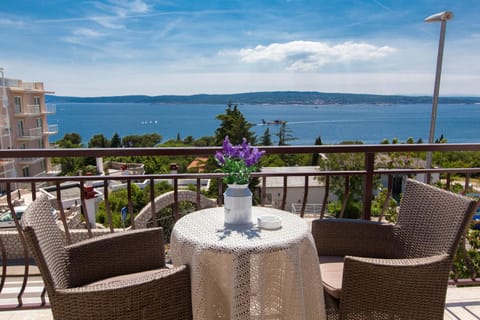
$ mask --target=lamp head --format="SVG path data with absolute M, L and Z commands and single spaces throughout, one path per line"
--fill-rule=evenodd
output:
M 445 11 L 435 14 L 434 14 L 428 17 L 423 21 L 428 22 L 436 22 L 447 21 L 453 18 L 454 16 L 452 12 L 450 11 Z

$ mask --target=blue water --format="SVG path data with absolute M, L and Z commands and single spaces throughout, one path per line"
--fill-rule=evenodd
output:
M 379 143 L 384 139 L 391 140 L 396 137 L 401 143 L 411 137 L 416 141 L 420 138 L 426 143 L 428 139 L 431 113 L 431 104 L 400 104 L 396 105 L 328 105 L 324 106 L 302 105 L 238 105 L 248 122 L 261 124 L 263 118 L 267 121 L 276 119 L 287 121 L 287 126 L 296 140 L 289 142 L 293 145 L 306 145 L 313 144 L 316 137 L 320 136 L 324 144 L 333 144 L 348 140 L 359 140 L 365 143 Z M 199 138 L 206 136 L 213 136 L 220 123 L 215 116 L 225 112 L 226 105 L 175 104 L 126 103 L 58 103 L 56 114 L 47 116 L 49 124 L 59 124 L 59 133 L 51 137 L 52 142 L 61 139 L 65 133 L 75 132 L 81 135 L 83 143 L 87 144 L 91 137 L 96 134 L 102 134 L 111 139 L 114 133 L 118 133 L 120 137 L 150 133 L 158 133 L 163 137 L 163 141 L 176 138 L 178 133 L 182 139 L 188 136 Z M 480 143 L 480 104 L 440 104 L 438 108 L 435 139 L 443 134 L 450 143 Z M 253 127 L 259 138 L 268 127 L 275 143 L 279 125 L 257 125 Z

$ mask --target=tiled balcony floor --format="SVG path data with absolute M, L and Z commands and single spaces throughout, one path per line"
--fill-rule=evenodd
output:
M 459 288 L 449 288 L 447 291 L 447 295 L 445 313 L 444 320 L 476 320 L 480 319 L 480 285 L 479 287 Z
M 469 288 L 449 288 L 447 292 L 447 300 L 444 320 L 480 320 L 480 287 L 471 287 Z M 38 310 L 23 310 L 4 312 L 0 312 L 0 320 L 52 320 L 53 318 L 49 309 L 40 309 Z

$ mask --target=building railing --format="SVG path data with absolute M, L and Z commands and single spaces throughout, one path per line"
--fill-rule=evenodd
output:
M 42 138 L 43 130 L 41 127 L 35 127 L 37 128 L 32 128 L 25 130 L 23 131 L 25 132 L 19 132 L 19 134 L 17 138 L 20 141 L 28 141 L 37 140 Z
M 164 174 L 83 176 L 0 177 L 0 185 L 4 186 L 6 193 L 4 200 L 13 212 L 17 193 L 17 185 L 30 185 L 32 201 L 36 198 L 44 185 L 50 186 L 51 200 L 57 210 L 57 214 L 64 229 L 67 243 L 72 243 L 76 241 L 108 232 L 119 232 L 112 223 L 113 212 L 110 207 L 111 184 L 123 182 L 127 189 L 127 210 L 129 214 L 131 228 L 140 228 L 146 226 L 137 219 L 142 213 L 134 212 L 132 186 L 139 181 L 152 185 L 159 180 L 170 181 L 173 186 L 171 223 L 181 218 L 180 204 L 183 193 L 180 186 L 183 180 L 195 181 L 190 199 L 198 209 L 202 201 L 202 183 L 207 179 L 216 180 L 218 187 L 218 192 L 215 200 L 217 205 L 222 205 L 223 199 L 222 194 L 225 187 L 222 183 L 223 173 L 170 173 Z M 440 175 L 447 186 L 450 187 L 454 175 L 461 180 L 463 193 L 468 193 L 472 176 L 480 176 L 480 167 L 456 168 L 437 168 L 429 169 L 413 167 L 403 167 L 381 168 L 375 166 L 376 155 L 387 154 L 393 158 L 402 153 L 449 152 L 480 152 L 480 144 L 399 144 L 385 145 L 332 145 L 310 146 L 273 146 L 259 147 L 269 154 L 287 155 L 292 154 L 320 154 L 351 153 L 362 154 L 365 160 L 362 168 L 351 170 L 327 170 L 280 172 L 255 172 L 252 177 L 258 178 L 262 186 L 267 186 L 267 180 L 272 177 L 283 177 L 283 197 L 279 209 L 289 210 L 286 201 L 289 190 L 289 180 L 293 177 L 304 177 L 303 200 L 295 209 L 302 218 L 308 214 L 309 177 L 321 177 L 325 189 L 323 199 L 317 199 L 315 211 L 319 218 L 325 217 L 330 195 L 332 177 L 343 177 L 344 199 L 350 194 L 350 182 L 353 177 L 363 178 L 362 210 L 361 219 L 372 219 L 372 201 L 374 197 L 374 181 L 380 177 L 387 177 L 387 199 L 392 196 L 393 182 L 394 176 Z M 0 237 L 0 247 L 3 271 L 0 281 L 0 311 L 22 307 L 36 307 L 45 306 L 45 290 L 39 297 L 38 303 L 24 303 L 24 293 L 28 284 L 30 255 L 25 246 L 20 221 L 13 215 L 16 227 L 8 236 Z M 48 149 L 0 150 L 0 159 L 82 157 L 147 156 L 169 157 L 176 156 L 213 156 L 221 147 L 170 147 L 164 148 Z M 12 260 L 26 261 L 16 304 L 1 305 L 4 285 L 8 279 L 7 268 Z M 91 186 L 95 186 L 104 199 L 107 225 L 105 229 L 96 228 L 90 222 L 85 214 Z M 82 231 L 71 229 L 71 222 L 67 217 L 69 213 L 64 204 L 62 189 L 66 183 L 74 184 L 79 191 L 76 206 L 72 205 L 72 211 L 84 208 L 82 216 L 77 218 L 83 221 L 85 227 Z M 154 192 L 154 188 L 150 188 L 149 201 L 150 210 L 146 211 L 148 225 L 158 226 L 156 214 L 159 209 Z M 8 242 L 15 236 L 21 248 L 18 257 L 9 255 Z M 457 279 L 451 284 L 479 284 L 474 268 L 469 279 Z M 265 187 L 258 191 L 259 206 L 266 205 L 266 192 Z M 344 214 L 346 209 L 344 201 L 340 215 Z M 377 219 L 383 219 L 385 208 Z
M 44 90 L 43 83 L 41 82 L 23 82 L 23 83 L 22 87 L 26 90 L 38 90 L 42 91 Z
M 15 116 L 19 117 L 36 116 L 41 114 L 41 109 L 39 104 L 32 104 L 30 105 L 26 105 L 22 107 L 17 106 L 15 109 Z
M 43 113 L 46 114 L 55 114 L 56 112 L 56 104 L 45 104 L 45 110 L 41 112 Z
M 43 134 L 48 135 L 53 135 L 58 134 L 58 128 L 59 128 L 57 124 L 50 124 L 47 126 L 47 130 L 43 130 Z

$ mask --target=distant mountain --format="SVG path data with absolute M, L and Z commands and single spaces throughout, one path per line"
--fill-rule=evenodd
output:
M 432 102 L 432 96 L 414 96 L 359 94 L 337 93 L 307 92 L 299 91 L 279 91 L 275 92 L 260 92 L 229 94 L 208 94 L 186 95 L 167 95 L 153 96 L 139 95 L 117 96 L 95 97 L 73 97 L 65 96 L 47 95 L 46 99 L 48 103 L 63 103 L 67 102 L 86 103 L 168 103 L 197 104 L 227 104 L 230 100 L 232 103 L 245 104 L 295 104 L 316 105 L 339 104 L 405 104 L 428 103 Z M 480 97 L 439 97 L 439 103 L 480 103 Z

